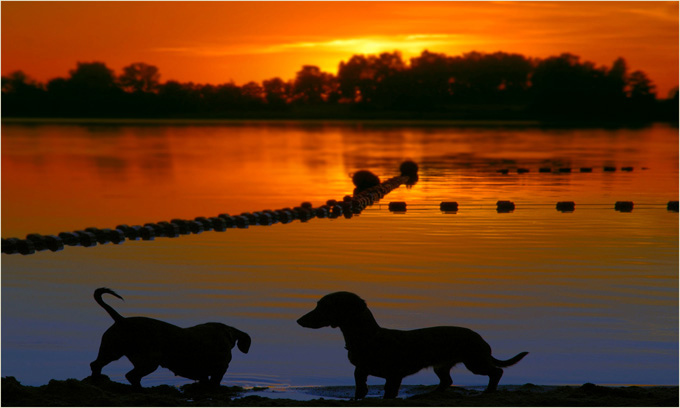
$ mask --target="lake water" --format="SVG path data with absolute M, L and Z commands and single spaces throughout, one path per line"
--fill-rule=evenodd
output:
M 678 384 L 678 213 L 666 210 L 667 201 L 678 200 L 678 129 L 661 125 L 640 129 L 551 129 L 515 126 L 474 127 L 395 124 L 160 122 L 2 123 L 2 238 L 23 237 L 29 233 L 53 234 L 90 227 L 111 228 L 115 226 L 294 207 L 307 200 L 316 206 L 352 193 L 351 173 L 366 168 L 384 179 L 397 175 L 399 163 L 408 158 L 420 164 L 420 181 L 410 189 L 402 186 L 352 219 L 321 219 L 169 238 L 39 252 L 31 256 L 2 254 L 2 376 L 13 376 L 26 385 L 45 385 L 50 379 L 83 378 L 89 375 L 89 364 L 96 356 L 101 336 L 113 321 L 92 299 L 93 289 L 106 285 L 121 294 L 126 302 L 110 297 L 104 299 L 124 316 L 145 315 L 183 326 L 218 320 L 250 333 L 254 342 L 247 356 L 236 350 L 224 385 L 261 386 L 353 385 L 353 374 L 339 329 L 302 329 L 294 320 L 313 308 L 322 295 L 342 289 L 364 297 L 381 326 L 406 329 L 438 325 L 457 325 L 475 329 L 490 343 L 497 358 L 506 359 L 525 349 L 531 353 L 517 365 L 507 369 L 500 384 Z M 485 385 L 488 378 L 474 375 L 461 366 L 453 369 L 454 385 Z M 163 368 L 141 381 L 145 385 L 188 383 Z M 103 369 L 114 380 L 123 382 L 131 363 L 123 359 Z M 434 384 L 438 381 L 431 370 L 405 379 L 404 384 Z M 497 200 L 515 201 L 515 212 L 497 213 Z M 444 213 L 438 208 L 441 201 L 458 201 L 458 213 Z M 406 213 L 392 213 L 387 208 L 390 201 L 406 201 Z M 575 212 L 565 213 L 556 210 L 557 201 L 575 201 Z M 616 201 L 634 201 L 633 212 L 614 211 Z M 369 384 L 381 384 L 383 380 L 369 377 Z

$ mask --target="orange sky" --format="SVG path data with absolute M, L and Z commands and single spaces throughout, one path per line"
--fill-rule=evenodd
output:
M 20 69 L 40 82 L 67 75 L 77 62 L 103 61 L 118 73 L 132 62 L 145 62 L 160 67 L 161 81 L 174 80 L 216 84 L 233 81 L 240 85 L 250 80 L 259 81 L 277 76 L 290 80 L 303 64 L 319 65 L 325 71 L 336 73 L 338 63 L 354 54 L 401 50 L 406 58 L 419 54 L 423 49 L 455 55 L 474 50 L 484 52 L 514 52 L 534 57 L 544 57 L 570 52 L 597 64 L 610 66 L 618 56 L 625 57 L 631 70 L 644 70 L 657 85 L 661 97 L 678 84 L 678 2 L 8 2 L 1 3 L 2 19 L 2 75 Z

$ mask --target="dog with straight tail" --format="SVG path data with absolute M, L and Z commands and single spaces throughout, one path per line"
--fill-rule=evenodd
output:
M 169 369 L 176 375 L 218 387 L 232 359 L 231 349 L 236 345 L 244 354 L 248 352 L 252 341 L 249 335 L 239 330 L 221 323 L 206 323 L 187 328 L 183 328 L 155 319 L 144 317 L 123 317 L 101 299 L 103 294 L 109 294 L 124 300 L 121 296 L 107 288 L 99 288 L 94 291 L 94 299 L 114 319 L 114 324 L 103 334 L 97 359 L 90 364 L 93 378 L 101 376 L 101 368 L 125 355 L 135 367 L 126 374 L 126 379 L 135 387 L 141 388 L 141 378 L 152 373 L 160 366 Z
M 363 299 L 351 292 L 337 292 L 326 295 L 319 300 L 315 309 L 298 319 L 297 323 L 303 327 L 316 329 L 328 326 L 334 328 L 339 327 L 344 337 L 349 360 L 355 367 L 356 399 L 364 398 L 368 391 L 367 379 L 369 375 L 385 378 L 384 399 L 396 398 L 403 378 L 431 366 L 440 381 L 436 391 L 444 391 L 453 383 L 450 373 L 451 368 L 461 362 L 474 374 L 489 376 L 489 382 L 485 392 L 495 391 L 503 372 L 502 367 L 508 367 L 520 361 L 529 352 L 522 352 L 508 360 L 498 360 L 492 356 L 490 347 L 479 334 L 467 328 L 448 326 L 433 327 L 406 331 L 381 328 L 376 321 Z

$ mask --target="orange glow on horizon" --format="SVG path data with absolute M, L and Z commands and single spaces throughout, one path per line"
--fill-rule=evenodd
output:
M 145 62 L 159 67 L 162 80 L 217 84 L 233 81 L 238 84 L 278 77 L 291 80 L 303 65 L 317 65 L 327 72 L 336 73 L 338 65 L 355 54 L 374 54 L 399 50 L 406 61 L 426 50 L 454 56 L 473 51 L 519 53 L 529 57 L 542 58 L 569 52 L 600 65 L 610 66 L 617 57 L 625 57 L 630 71 L 643 70 L 657 84 L 659 95 L 664 97 L 678 82 L 678 2 L 364 2 L 360 4 L 347 2 L 2 2 L 2 75 L 21 70 L 42 83 L 56 77 L 66 77 L 77 62 L 101 61 L 118 73 L 132 62 Z

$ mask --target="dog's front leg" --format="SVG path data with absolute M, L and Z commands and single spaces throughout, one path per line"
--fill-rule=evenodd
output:
M 367 372 L 359 367 L 356 367 L 354 372 L 355 382 L 355 399 L 358 400 L 363 398 L 367 395 L 368 391 L 367 380 L 368 375 Z
M 384 391 L 384 399 L 389 399 L 396 398 L 401 384 L 402 378 L 400 377 L 388 377 L 385 384 Z

